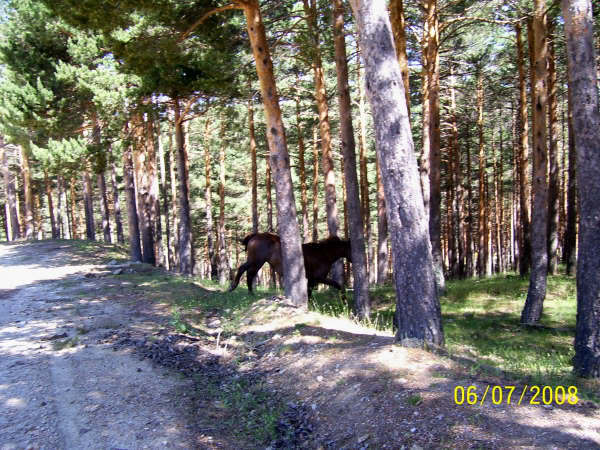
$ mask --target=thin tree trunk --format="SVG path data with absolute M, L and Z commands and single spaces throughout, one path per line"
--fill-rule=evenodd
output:
M 388 255 L 388 226 L 384 188 L 381 178 L 381 170 L 379 160 L 379 155 L 376 159 L 377 195 L 378 232 L 377 271 L 377 285 L 382 285 L 386 283 L 388 270 L 387 271 Z
M 517 62 L 519 77 L 519 104 L 518 125 L 519 144 L 518 148 L 519 170 L 520 215 L 521 233 L 521 246 L 519 250 L 520 259 L 519 266 L 520 275 L 524 277 L 530 268 L 531 260 L 530 220 L 529 215 L 529 202 L 530 194 L 528 181 L 529 175 L 529 165 L 528 156 L 529 152 L 528 133 L 528 123 L 525 73 L 523 49 L 521 34 L 521 26 L 519 22 L 515 25 L 517 46 Z
M 598 220 L 598 212 L 600 208 L 600 180 L 598 176 L 600 172 L 600 116 L 597 92 L 596 54 L 594 46 L 592 7 L 591 0 L 563 0 L 562 5 L 567 43 L 568 67 L 571 83 L 569 87 L 573 100 L 573 122 L 575 133 L 575 145 L 577 149 L 577 171 L 580 205 L 580 244 L 578 248 L 577 279 L 577 317 L 575 339 L 575 355 L 573 361 L 575 374 L 581 377 L 600 378 L 600 287 L 600 228 Z
M 124 236 L 120 203 L 119 196 L 119 192 L 116 175 L 116 168 L 115 161 L 112 154 L 112 149 L 109 149 L 109 155 L 111 171 L 110 171 L 112 191 L 113 195 L 113 206 L 116 226 L 117 240 L 121 245 L 125 243 Z
M 559 183 L 558 150 L 559 127 L 558 118 L 557 83 L 557 77 L 555 65 L 554 38 L 555 39 L 553 21 L 550 20 L 548 34 L 549 38 L 548 45 L 548 92 L 549 153 L 548 157 L 549 161 L 548 210 L 548 269 L 550 274 L 555 274 L 557 269 L 558 259 L 558 247 L 559 237 L 558 233 L 559 223 Z
M 29 158 L 30 151 L 27 143 L 27 145 L 20 146 L 21 154 L 21 166 L 23 182 L 24 198 L 24 204 L 25 208 L 24 212 L 25 218 L 20 222 L 25 225 L 24 236 L 25 239 L 29 240 L 34 238 L 34 203 L 33 194 L 32 177 Z
M 248 103 L 249 136 L 250 142 L 251 164 L 251 174 L 252 178 L 251 193 L 252 202 L 251 206 L 252 216 L 252 233 L 258 233 L 259 227 L 258 202 L 257 195 L 257 152 L 255 135 L 254 114 L 253 98 L 251 97 Z
M 127 214 L 129 249 L 130 257 L 132 261 L 142 261 L 142 251 L 140 243 L 140 233 L 137 209 L 137 205 L 135 188 L 133 162 L 132 155 L 132 150 L 130 145 L 126 145 L 123 150 L 123 170 L 124 186 L 127 209 Z M 129 134 L 127 123 L 125 126 L 125 135 Z
M 450 85 L 451 107 L 451 145 L 453 149 L 454 162 L 453 165 L 455 180 L 455 206 L 453 210 L 455 227 L 455 235 L 457 239 L 457 247 L 458 253 L 457 258 L 458 264 L 455 272 L 461 280 L 466 276 L 465 269 L 465 252 L 466 254 L 465 242 L 463 238 L 464 232 L 464 218 L 463 214 L 464 196 L 464 190 L 462 184 L 462 174 L 457 122 L 456 111 L 455 78 L 452 66 L 450 67 L 452 80 Z
M 51 229 L 52 239 L 59 239 L 60 235 L 56 220 L 53 201 L 52 196 L 52 187 L 46 170 L 44 170 L 44 182 L 47 201 L 48 207 L 48 211 L 51 224 Z
M 468 133 L 465 140 L 466 148 L 466 162 L 467 186 L 466 227 L 466 275 L 470 277 L 474 274 L 473 236 L 474 220 L 472 208 L 473 202 L 473 192 L 471 152 L 470 141 L 470 136 Z
M 71 205 L 70 218 L 72 238 L 75 239 L 80 239 L 79 230 L 80 220 L 77 208 L 76 190 L 75 186 L 76 180 L 74 176 L 70 180 L 70 203 Z
M 324 178 L 326 211 L 328 231 L 331 236 L 337 236 L 339 229 L 335 182 L 335 174 L 331 146 L 331 135 L 325 78 L 321 59 L 319 34 L 316 22 L 316 0 L 310 0 L 310 7 L 307 0 L 303 0 L 310 34 L 313 42 L 312 54 L 313 58 L 312 64 L 315 82 L 315 95 L 319 119 L 319 126 L 321 139 L 322 161 L 322 167 Z M 332 279 L 341 284 L 342 283 L 343 267 L 342 262 L 338 261 L 331 267 Z
M 576 167 L 577 159 L 577 150 L 575 146 L 575 133 L 573 123 L 574 100 L 571 94 L 573 89 L 570 87 L 568 97 L 568 174 L 567 197 L 567 221 L 564 239 L 563 261 L 566 265 L 566 273 L 569 275 L 574 275 L 576 267 L 576 251 L 577 229 L 577 171 Z M 570 77 L 569 71 L 569 86 L 572 86 L 573 82 Z
M 410 119 L 410 107 L 409 70 L 408 59 L 406 49 L 405 17 L 403 4 L 403 0 L 391 0 L 389 4 L 390 18 L 394 39 L 396 51 L 396 54 L 400 68 L 405 90 L 405 94 L 408 114 Z
M 349 227 L 351 246 L 354 295 L 354 305 L 355 313 L 361 318 L 369 318 L 370 310 L 370 304 L 368 288 L 367 263 L 365 250 L 364 233 L 358 182 L 356 170 L 356 159 L 354 133 L 352 121 L 352 110 L 349 86 L 346 47 L 344 35 L 344 9 L 342 0 L 334 0 L 333 19 L 335 54 L 339 102 L 344 174 L 346 193 L 347 210 L 349 218 Z
M 149 190 L 150 190 L 150 175 L 146 170 L 148 154 L 147 149 L 146 134 L 142 115 L 139 111 L 135 115 L 134 132 L 134 143 L 133 154 L 135 182 L 137 197 L 137 207 L 139 224 L 141 236 L 143 262 L 154 265 L 156 264 L 156 257 L 154 243 L 154 236 L 151 206 Z
M 108 201 L 104 172 L 106 168 L 106 159 L 104 154 L 98 156 L 98 158 L 102 158 L 101 164 L 98 164 L 96 177 L 100 196 L 100 206 L 102 221 L 102 226 L 104 242 L 111 243 L 111 234 Z M 100 124 L 95 113 L 92 113 L 92 122 L 93 128 L 92 135 L 94 144 L 100 149 L 101 144 L 101 129 Z
M 164 211 L 165 225 L 165 231 L 167 243 L 166 244 L 167 254 L 165 261 L 167 270 L 171 270 L 173 266 L 173 260 L 172 241 L 170 223 L 168 197 L 167 191 L 166 168 L 163 142 L 159 133 L 158 138 L 158 156 L 160 179 L 160 201 L 162 202 L 162 206 L 161 210 Z
M 6 212 L 7 240 L 13 241 L 21 238 L 19 219 L 17 204 L 16 189 L 14 175 L 9 168 L 8 155 L 8 149 L 5 144 L 2 137 L 0 137 L 0 169 L 2 172 L 4 180 L 6 200 Z
M 170 189 L 172 216 L 171 214 L 173 224 L 172 243 L 173 248 L 172 252 L 173 256 L 173 261 L 170 267 L 178 269 L 180 263 L 179 252 L 179 221 L 178 223 L 179 212 L 177 196 L 177 186 L 178 186 L 176 174 L 175 151 L 173 144 L 173 139 L 175 132 L 174 120 L 173 122 L 173 127 L 169 134 L 168 165 L 168 169 L 170 184 L 169 182 Z
M 534 76 L 533 142 L 534 146 L 533 157 L 533 178 L 532 189 L 533 193 L 531 246 L 532 252 L 532 266 L 527 298 L 521 317 L 521 322 L 525 324 L 537 324 L 541 317 L 546 290 L 546 283 L 548 268 L 547 233 L 548 211 L 548 187 L 546 178 L 547 164 L 547 132 L 546 128 L 547 108 L 547 54 L 546 31 L 546 0 L 534 0 L 533 32 L 535 65 Z
M 300 120 L 300 101 L 299 97 L 295 97 L 296 109 L 296 125 L 298 137 L 299 166 L 300 178 L 302 219 L 303 241 L 304 243 L 308 242 L 310 238 L 308 218 L 308 203 L 307 194 L 306 175 L 305 152 L 305 146 L 302 126 Z
M 206 236 L 210 278 L 216 281 L 218 276 L 217 258 L 214 245 L 213 236 L 215 232 L 213 222 L 211 180 L 211 172 L 210 133 L 209 121 L 207 120 L 205 124 L 204 141 L 205 182 L 205 204 L 206 226 Z
M 147 114 L 146 124 L 146 146 L 147 150 L 146 167 L 149 182 L 148 191 L 148 198 L 151 215 L 152 225 L 152 229 L 154 233 L 154 239 L 156 260 L 156 264 L 166 266 L 162 236 L 162 229 L 159 190 L 159 185 L 156 154 L 157 136 L 154 129 L 154 118 L 152 114 Z
M 488 248 L 487 208 L 487 200 L 485 187 L 486 181 L 486 158 L 483 133 L 483 107 L 484 103 L 483 80 L 481 72 L 479 72 L 477 80 L 477 114 L 478 144 L 479 177 L 478 190 L 479 197 L 478 200 L 478 236 L 479 242 L 477 266 L 478 275 L 481 277 L 486 273 Z
M 57 175 L 58 201 L 58 217 L 61 234 L 59 235 L 64 239 L 69 239 L 72 237 L 70 233 L 69 227 L 69 223 L 67 211 L 67 197 L 66 195 L 64 177 L 61 175 Z
M 86 232 L 86 236 L 87 240 L 95 240 L 95 227 L 94 218 L 93 197 L 93 193 L 91 180 L 89 172 L 89 168 L 85 167 L 83 176 L 84 196 L 84 208 L 85 214 Z
M 305 307 L 307 303 L 307 288 L 301 244 L 301 240 L 298 228 L 294 195 L 284 126 L 282 120 L 272 62 L 269 51 L 265 30 L 257 0 L 247 0 L 243 4 L 247 25 L 263 99 L 267 126 L 267 135 L 270 151 L 270 164 L 274 174 L 277 199 L 278 227 L 278 233 L 281 239 L 284 288 L 285 294 L 294 304 Z
M 220 147 L 219 156 L 219 208 L 218 237 L 219 269 L 219 283 L 224 286 L 227 282 L 229 277 L 229 261 L 225 235 L 226 234 L 225 225 L 225 184 L 226 180 L 225 175 L 225 124 L 224 117 L 221 117 Z
M 186 157 L 185 141 L 180 110 L 179 100 L 176 96 L 173 100 L 176 144 L 177 152 L 178 194 L 178 206 L 179 218 L 178 222 L 179 230 L 179 271 L 183 274 L 192 275 L 194 268 L 194 256 L 191 223 L 188 184 L 188 175 Z
M 369 275 L 369 285 L 377 284 L 376 247 L 374 241 L 371 219 L 370 205 L 368 176 L 366 152 L 367 148 L 366 137 L 367 132 L 366 129 L 366 101 L 360 69 L 361 65 L 359 60 L 357 67 L 357 83 L 359 99 L 359 142 L 360 164 L 360 178 L 363 219 L 366 226 L 366 231 L 368 246 L 367 260 Z
M 318 170 L 319 166 L 318 151 L 318 131 L 316 125 L 313 129 L 313 174 L 312 207 L 313 211 L 312 230 L 312 239 L 315 243 L 318 239 Z
M 265 180 L 266 188 L 266 195 L 267 217 L 267 232 L 274 232 L 273 214 L 272 213 L 273 209 L 272 196 L 272 180 L 271 169 L 269 160 L 267 160 L 265 165 L 266 173 L 265 171 L 266 182 Z
M 359 31 L 361 46 L 364 51 L 367 92 L 374 118 L 377 151 L 381 168 L 381 176 L 385 191 L 386 209 L 394 258 L 394 272 L 396 287 L 396 308 L 397 340 L 406 345 L 423 345 L 427 342 L 442 346 L 444 342 L 439 301 L 436 288 L 427 221 L 420 190 L 418 169 L 415 157 L 402 80 L 393 45 L 393 39 L 385 0 L 350 0 Z

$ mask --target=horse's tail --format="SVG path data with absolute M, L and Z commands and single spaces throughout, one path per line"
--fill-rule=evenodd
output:
M 244 250 L 247 251 L 247 247 L 250 240 L 258 234 L 259 233 L 254 233 L 247 235 L 245 238 L 240 241 L 244 246 Z

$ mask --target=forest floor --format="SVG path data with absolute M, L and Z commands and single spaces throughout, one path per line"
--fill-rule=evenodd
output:
M 0 244 L 0 450 L 12 449 L 265 448 L 407 448 L 600 448 L 600 411 L 594 402 L 579 397 L 576 404 L 536 404 L 530 390 L 520 399 L 524 386 L 500 372 L 481 371 L 465 358 L 396 346 L 392 334 L 357 325 L 351 321 L 297 309 L 280 296 L 250 297 L 242 287 L 232 294 L 141 264 L 127 264 L 125 255 L 114 246 L 71 241 Z M 508 388 L 503 388 L 503 401 L 493 404 L 493 386 L 516 386 L 509 405 L 507 401 Z M 461 386 L 465 390 L 474 385 L 479 400 L 473 406 L 461 401 Z M 491 389 L 482 402 L 487 385 Z

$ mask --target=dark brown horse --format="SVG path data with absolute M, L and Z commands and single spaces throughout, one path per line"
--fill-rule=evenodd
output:
M 326 284 L 341 290 L 341 286 L 335 281 L 326 277 L 333 263 L 343 257 L 351 261 L 350 240 L 341 240 L 338 236 L 333 236 L 318 242 L 302 244 L 305 269 L 308 285 L 308 295 L 310 296 L 314 287 L 319 283 Z M 260 269 L 267 261 L 275 272 L 282 276 L 282 264 L 280 236 L 270 233 L 255 233 L 247 236 L 242 240 L 247 254 L 247 261 L 239 267 L 237 274 L 229 290 L 234 290 L 238 285 L 243 272 L 247 272 L 247 283 L 249 291 L 253 294 L 253 280 Z

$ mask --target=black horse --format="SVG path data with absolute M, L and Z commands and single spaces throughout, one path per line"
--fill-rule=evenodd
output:
M 332 265 L 339 259 L 344 257 L 351 262 L 351 249 L 349 240 L 343 240 L 335 235 L 321 241 L 302 245 L 305 269 L 308 285 L 308 294 L 310 298 L 313 289 L 319 283 L 327 284 L 341 291 L 342 287 L 337 282 L 327 277 Z M 241 277 L 247 270 L 247 283 L 249 291 L 253 293 L 253 281 L 257 273 L 267 261 L 274 271 L 282 276 L 282 265 L 280 236 L 270 233 L 255 233 L 247 236 L 241 241 L 244 245 L 247 253 L 247 261 L 239 267 L 237 274 L 229 290 L 234 290 L 238 285 Z

